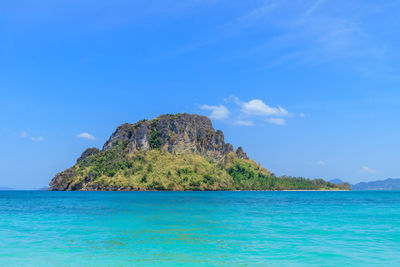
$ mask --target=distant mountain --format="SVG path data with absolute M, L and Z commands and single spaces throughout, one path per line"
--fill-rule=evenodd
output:
M 333 179 L 329 181 L 330 183 L 337 184 L 341 184 L 346 183 L 340 179 Z
M 390 179 L 367 182 L 361 182 L 354 185 L 352 185 L 352 189 L 355 190 L 400 190 L 400 179 L 398 178 L 394 179 L 392 178 L 388 178 Z
M 5 187 L 0 187 L 0 191 L 4 191 L 15 190 L 13 188 Z

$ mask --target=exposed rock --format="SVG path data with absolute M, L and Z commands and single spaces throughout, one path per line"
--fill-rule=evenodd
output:
M 215 131 L 209 118 L 197 115 L 190 115 L 186 114 L 167 115 L 163 115 L 155 119 L 149 121 L 143 120 L 135 124 L 124 124 L 120 126 L 116 130 L 105 144 L 102 151 L 106 151 L 110 149 L 119 142 L 129 142 L 129 153 L 133 153 L 137 150 L 146 151 L 154 148 L 158 148 L 164 151 L 172 153 L 180 153 L 184 152 L 197 153 L 221 163 L 224 160 L 226 155 L 234 151 L 232 145 L 224 142 L 224 136 L 221 130 Z
M 73 180 L 76 174 L 75 170 L 71 167 L 60 173 L 59 173 L 53 178 L 49 184 L 50 188 L 49 190 L 57 191 L 60 190 L 65 190 L 70 187 L 69 186 Z
M 77 160 L 77 164 L 78 163 L 88 157 L 95 154 L 99 153 L 101 151 L 97 148 L 89 148 L 85 150 Z
M 247 155 L 244 151 L 242 147 L 238 147 L 236 151 L 236 154 L 238 158 L 247 159 L 248 159 Z

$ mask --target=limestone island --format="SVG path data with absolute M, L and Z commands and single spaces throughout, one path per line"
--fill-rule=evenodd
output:
M 240 146 L 235 151 L 232 145 L 224 142 L 224 134 L 219 130 L 215 131 L 210 119 L 204 116 L 185 114 L 163 115 L 151 120 L 142 120 L 134 124 L 125 123 L 118 127 L 101 149 L 95 148 L 87 148 L 78 159 L 75 165 L 58 174 L 51 180 L 49 190 L 57 191 L 61 190 L 66 191 L 82 190 L 127 191 L 139 190 L 148 191 L 168 190 L 173 191 L 198 190 L 350 190 L 350 186 L 346 184 L 334 184 L 321 179 L 312 180 L 300 177 L 276 176 L 249 158 Z

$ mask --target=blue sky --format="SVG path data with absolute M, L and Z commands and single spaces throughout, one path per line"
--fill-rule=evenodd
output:
M 329 179 L 338 178 L 351 182 L 365 181 L 400 176 L 398 153 L 400 149 L 400 65 L 400 1 L 384 1 L 352 0 L 341 1 L 325 0 L 227 1 L 212 0 L 162 1 L 42 0 L 26 1 L 0 1 L 0 186 L 26 189 L 44 187 L 55 174 L 72 165 L 85 147 L 101 147 L 118 125 L 168 113 L 186 112 L 203 114 L 212 117 L 215 128 L 223 130 L 227 141 L 244 147 L 249 156 L 277 174 Z

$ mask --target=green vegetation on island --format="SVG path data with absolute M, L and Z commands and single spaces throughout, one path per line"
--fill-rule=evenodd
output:
M 141 121 L 135 124 L 122 124 L 106 143 L 101 151 L 93 148 L 86 150 L 78 160 L 77 164 L 54 177 L 50 184 L 50 190 L 217 190 L 349 190 L 348 184 L 338 185 L 319 179 L 311 180 L 299 177 L 278 177 L 248 158 L 246 154 L 240 147 L 235 151 L 231 145 L 224 142 L 223 132 L 214 130 L 209 119 L 203 116 L 183 114 L 165 115 L 150 121 Z

